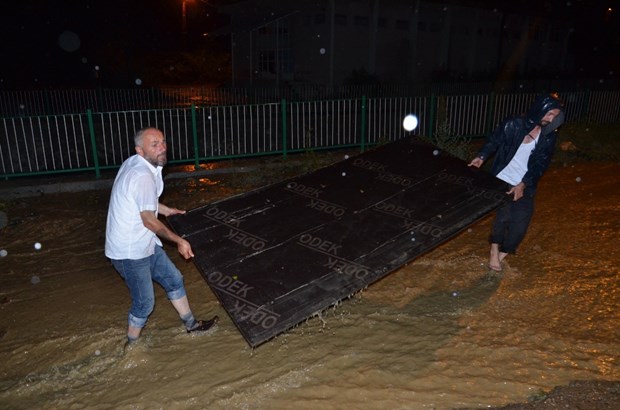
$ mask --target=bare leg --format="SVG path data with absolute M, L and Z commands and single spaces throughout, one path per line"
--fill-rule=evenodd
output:
M 128 327 L 127 334 L 128 338 L 132 340 L 135 340 L 139 338 L 142 328 L 134 327 L 130 325 Z
M 211 320 L 196 320 L 191 312 L 188 300 L 186 296 L 176 300 L 171 300 L 171 302 L 179 314 L 185 325 L 188 333 L 193 332 L 200 332 L 205 331 L 211 328 L 219 320 L 218 316 L 214 316 Z
M 179 315 L 179 316 L 183 317 L 190 313 L 191 313 L 187 296 L 184 296 L 180 298 L 175 300 L 171 300 L 171 302 L 173 306 L 177 311 Z
M 501 261 L 506 255 L 505 253 L 499 251 L 499 244 L 495 243 L 491 243 L 491 247 L 489 263 L 489 268 L 493 270 L 498 272 L 502 270 Z

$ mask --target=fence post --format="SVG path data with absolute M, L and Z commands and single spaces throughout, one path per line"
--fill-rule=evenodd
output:
M 87 115 L 91 145 L 93 161 L 94 166 L 96 175 L 96 178 L 100 178 L 101 174 L 99 164 L 98 155 L 94 127 L 94 123 L 92 115 L 92 111 L 89 107 L 87 110 Z
M 97 87 L 97 101 L 98 107 L 94 107 L 100 112 L 108 111 L 108 110 L 105 103 L 104 105 L 104 100 L 103 91 L 101 87 Z
M 59 114 L 57 113 L 52 111 L 52 105 L 50 102 L 50 97 L 49 90 L 45 89 L 43 90 L 44 100 L 43 115 L 50 115 Z M 63 112 L 59 113 L 62 114 L 62 113 Z
M 429 125 L 430 129 L 429 130 L 430 135 L 427 136 L 433 141 L 434 132 L 436 128 L 435 122 L 436 112 L 437 107 L 436 106 L 436 97 L 434 93 L 432 93 L 430 97 L 430 104 Z
M 493 130 L 495 123 L 494 125 L 493 120 L 495 109 L 495 93 L 491 91 L 489 98 L 489 105 L 487 111 L 487 123 L 485 133 L 484 137 L 490 135 Z
M 588 116 L 590 105 L 591 97 L 591 93 L 590 89 L 586 89 L 585 92 L 584 97 L 584 101 L 581 114 L 581 118 L 580 120 L 585 122 L 589 122 L 589 114 Z
M 361 122 L 360 129 L 361 134 L 360 136 L 361 146 L 361 150 L 362 154 L 365 150 L 366 138 L 366 126 L 367 104 L 367 98 L 364 94 L 364 96 L 362 96 L 361 111 Z
M 282 125 L 282 147 L 283 157 L 287 159 L 287 108 L 286 99 L 282 99 L 281 102 Z
M 195 170 L 199 170 L 199 157 L 198 153 L 199 149 L 198 142 L 197 121 L 196 116 L 196 107 L 193 103 L 191 106 L 192 135 L 194 150 L 194 162 L 195 160 L 194 166 Z

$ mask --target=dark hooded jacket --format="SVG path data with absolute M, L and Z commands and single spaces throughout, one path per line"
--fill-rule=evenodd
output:
M 486 160 L 495 153 L 495 157 L 492 167 L 492 173 L 496 176 L 505 168 L 515 155 L 524 138 L 540 121 L 551 109 L 561 109 L 560 113 L 549 125 L 542 127 L 540 135 L 537 139 L 536 144 L 528 160 L 528 169 L 522 180 L 526 187 L 526 192 L 534 193 L 539 179 L 549 166 L 555 148 L 557 129 L 564 121 L 564 107 L 563 103 L 556 94 L 546 94 L 538 97 L 525 115 L 517 117 L 511 117 L 504 120 L 490 136 L 485 144 L 479 151 L 477 157 Z

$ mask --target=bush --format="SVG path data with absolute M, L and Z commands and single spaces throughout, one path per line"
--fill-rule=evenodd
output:
M 560 130 L 554 160 L 562 162 L 572 162 L 580 160 L 613 161 L 620 161 L 620 124 L 605 125 L 581 123 L 565 124 Z

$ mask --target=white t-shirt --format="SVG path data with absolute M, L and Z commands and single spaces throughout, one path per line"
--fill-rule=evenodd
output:
M 521 143 L 517 151 L 512 159 L 508 164 L 496 177 L 514 186 L 518 185 L 522 180 L 528 169 L 527 165 L 531 153 L 536 145 L 536 141 L 528 143 Z
M 106 230 L 105 254 L 108 258 L 117 260 L 124 259 L 142 259 L 153 254 L 156 245 L 163 245 L 155 233 L 145 227 L 139 213 L 145 211 L 158 211 L 159 197 L 163 191 L 162 166 L 155 167 L 139 155 L 133 155 L 123 163 L 115 179 L 111 195 L 108 212 Z

